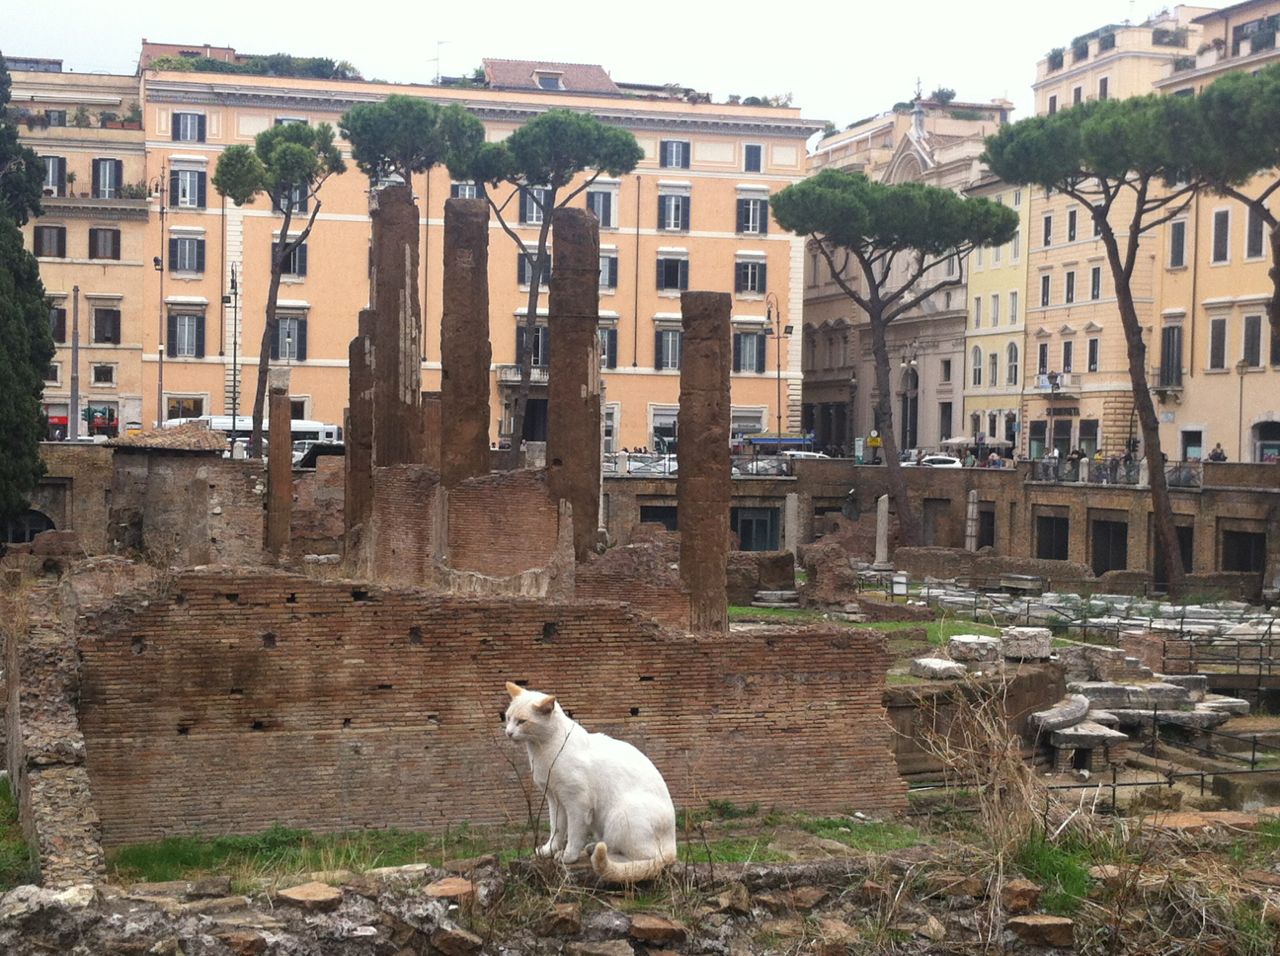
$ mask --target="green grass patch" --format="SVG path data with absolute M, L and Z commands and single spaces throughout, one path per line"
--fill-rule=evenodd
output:
M 1017 852 L 1015 863 L 1024 875 L 1042 886 L 1041 906 L 1045 911 L 1055 915 L 1070 916 L 1076 911 L 1090 888 L 1091 880 L 1088 874 L 1091 858 L 1087 848 L 1071 840 L 1054 843 L 1048 842 L 1041 833 L 1030 837 Z
M 895 823 L 878 821 L 866 823 L 860 823 L 840 818 L 819 818 L 799 821 L 799 828 L 822 838 L 833 840 L 854 848 L 871 852 L 885 852 L 914 846 L 921 842 L 920 834 L 911 827 Z
M 695 835 L 688 838 L 682 836 L 679 848 L 680 860 L 694 864 L 713 863 L 783 862 L 791 858 L 768 849 L 771 834 L 702 840 Z
M 0 893 L 21 884 L 35 881 L 36 875 L 34 860 L 21 831 L 16 798 L 11 789 L 10 781 L 7 777 L 0 781 Z
M 756 622 L 777 622 L 781 623 L 812 622 L 825 620 L 821 612 L 807 609 L 775 608 L 758 608 L 747 606 L 730 606 L 728 610 L 729 621 Z
M 960 620 L 950 617 L 942 617 L 930 622 L 914 621 L 896 621 L 868 623 L 856 626 L 888 634 L 922 627 L 926 630 L 927 640 L 932 645 L 939 646 L 944 645 L 950 637 L 961 634 L 974 634 L 986 636 L 998 636 L 1002 633 L 999 628 L 975 622 Z

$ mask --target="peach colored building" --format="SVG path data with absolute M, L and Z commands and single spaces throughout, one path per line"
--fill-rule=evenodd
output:
M 1274 289 L 1268 274 L 1271 263 L 1268 229 L 1242 202 L 1208 193 L 1197 196 L 1184 215 L 1165 226 L 1158 249 L 1159 350 L 1155 390 L 1167 454 L 1188 459 L 1207 457 L 1218 443 L 1231 462 L 1280 461 L 1280 338 L 1272 336 L 1265 309 Z M 1280 24 L 1280 0 L 1252 0 L 1198 16 L 1202 42 L 1190 56 L 1171 65 L 1168 75 L 1156 81 L 1155 89 L 1174 96 L 1198 92 L 1229 71 L 1258 69 L 1280 61 L 1275 35 Z M 1271 169 L 1242 190 L 1255 196 L 1280 174 Z
M 1024 352 L 1022 425 L 1018 453 L 1038 459 L 1052 446 L 1064 457 L 1075 447 L 1092 456 L 1099 448 L 1108 456 L 1121 456 L 1138 434 L 1123 334 L 1106 255 L 1086 210 L 1071 198 L 1029 187 L 1031 205 L 1026 240 L 1028 258 L 1025 309 L 1027 336 Z M 1194 20 L 1208 8 L 1179 6 L 1141 23 L 1104 26 L 1057 49 L 1038 62 L 1034 86 L 1037 115 L 1047 115 L 1089 100 L 1147 94 L 1175 60 L 1196 48 L 1201 27 Z M 1142 325 L 1152 327 L 1157 313 L 1155 248 L 1159 236 L 1149 235 L 1131 283 Z M 1112 223 L 1122 223 L 1128 210 L 1118 201 Z M 1127 234 L 1117 231 L 1122 244 Z
M 238 209 L 210 185 L 220 152 L 280 122 L 332 123 L 350 106 L 398 93 L 467 106 L 497 141 L 549 106 L 581 109 L 634 132 L 646 155 L 634 173 L 615 179 L 601 177 L 577 203 L 590 204 L 602 215 L 601 322 L 609 447 L 656 447 L 674 426 L 679 386 L 679 296 L 681 289 L 734 290 L 735 367 L 732 386 L 734 427 L 745 433 L 800 426 L 799 336 L 786 333 L 800 319 L 803 242 L 777 228 L 768 215 L 768 196 L 804 174 L 804 139 L 819 127 L 792 108 L 713 104 L 698 94 L 615 84 L 599 66 L 486 60 L 490 86 L 396 86 L 384 83 L 144 70 L 140 81 L 146 133 L 146 178 L 165 184 L 163 225 L 159 197 L 152 202 L 147 249 L 164 258 L 164 272 L 146 271 L 143 331 L 144 418 L 163 417 L 229 413 L 235 397 L 243 414 L 250 408 L 263 323 L 270 250 L 282 218 L 265 199 Z M 291 366 L 296 415 L 341 423 L 347 388 L 346 355 L 358 313 L 368 302 L 369 180 L 354 167 L 323 185 L 317 224 L 280 291 L 281 333 L 274 349 L 277 363 Z M 527 290 L 513 244 L 494 222 L 490 247 L 491 331 L 494 353 L 491 436 L 495 441 L 509 429 L 508 403 L 519 375 L 515 362 L 516 332 Z M 423 387 L 438 388 L 443 203 L 469 184 L 453 183 L 442 166 L 414 179 L 422 213 Z M 541 331 L 535 342 L 535 391 L 528 437 L 536 437 L 544 419 L 547 339 Z M 535 222 L 515 226 L 530 241 L 537 235 Z
M 45 380 L 44 409 L 49 419 L 49 437 L 67 436 L 75 426 L 80 434 L 113 435 L 144 422 L 142 360 L 144 316 L 156 313 L 145 301 L 145 280 L 153 270 L 148 236 L 152 215 L 147 178 L 144 136 L 139 119 L 139 85 L 137 77 L 60 72 L 59 61 L 30 62 L 39 69 L 12 71 L 12 102 L 22 143 L 34 149 L 46 166 L 43 213 L 22 229 L 28 246 L 37 255 L 41 276 L 51 302 L 50 318 L 57 349 Z M 78 389 L 78 408 L 72 408 L 73 379 Z M 78 338 L 78 369 L 73 367 L 73 347 Z

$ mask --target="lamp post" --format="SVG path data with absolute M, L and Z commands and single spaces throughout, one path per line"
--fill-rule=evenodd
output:
M 849 396 L 844 439 L 845 446 L 849 456 L 854 458 L 855 437 L 858 433 L 856 426 L 856 398 L 858 383 L 856 370 L 850 372 L 849 381 Z
M 165 419 L 164 396 L 164 367 L 166 327 L 166 308 L 164 294 L 164 254 L 166 247 L 167 236 L 165 227 L 166 211 L 166 193 L 167 183 L 165 169 L 162 163 L 159 177 L 151 183 L 151 191 L 159 197 L 160 239 L 161 254 L 153 258 L 153 266 L 159 274 L 159 303 L 158 342 L 157 356 L 158 360 L 156 425 L 158 428 Z
M 1243 385 L 1245 377 L 1250 367 L 1246 359 L 1242 359 L 1235 364 L 1239 382 L 1238 411 L 1238 443 L 1237 461 L 1245 462 L 1245 425 L 1243 413 Z
M 770 292 L 766 296 L 766 324 L 771 328 L 776 344 L 776 356 L 775 360 L 776 370 L 776 422 L 777 450 L 781 452 L 782 436 L 782 342 L 784 335 L 789 336 L 794 329 L 789 325 L 784 326 L 780 304 L 775 293 Z
M 917 339 L 913 339 L 902 353 L 900 361 L 900 370 L 903 376 L 902 443 L 901 451 L 915 446 L 917 436 L 917 429 L 912 422 L 912 413 L 913 404 L 918 415 L 919 378 L 917 369 L 919 345 Z M 912 373 L 909 377 L 908 370 Z
M 239 337 L 238 318 L 238 287 L 236 266 L 233 262 L 230 267 L 230 293 L 223 296 L 223 305 L 232 305 L 233 370 L 232 393 L 231 430 L 233 438 L 237 430 L 239 374 L 238 363 L 238 341 Z

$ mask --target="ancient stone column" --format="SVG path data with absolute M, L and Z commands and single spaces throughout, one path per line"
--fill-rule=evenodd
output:
M 358 334 L 349 344 L 349 396 L 344 435 L 345 457 L 344 525 L 347 532 L 359 525 L 367 524 L 372 510 L 372 480 L 374 409 L 373 388 L 373 351 L 371 331 L 376 316 L 370 309 L 360 312 Z
M 548 436 L 546 453 L 549 485 L 553 494 L 572 505 L 575 558 L 583 562 L 592 551 L 598 536 L 601 470 L 601 382 L 598 338 L 599 272 L 599 224 L 594 215 L 583 209 L 556 209 L 552 223 L 556 264 L 550 284 L 548 323 L 551 342 L 548 399 Z
M 454 487 L 467 478 L 488 475 L 490 468 L 489 439 L 489 408 L 491 348 L 489 334 L 488 266 L 489 216 L 487 201 L 480 199 L 451 198 L 445 202 L 443 301 L 441 332 L 442 383 L 441 388 L 441 474 L 445 487 Z
M 288 369 L 272 369 L 270 375 L 268 414 L 269 423 L 268 440 L 268 471 L 265 539 L 268 552 L 278 557 L 286 552 L 289 546 L 292 505 L 292 454 L 291 407 L 288 382 Z
M 420 336 L 421 314 L 418 289 L 419 263 L 419 213 L 409 185 L 400 183 L 374 192 L 371 208 L 372 228 L 372 268 L 369 306 L 376 315 L 372 331 L 374 420 L 373 461 L 376 466 L 417 463 L 421 453 L 421 354 Z
M 978 495 L 977 490 L 970 490 L 967 495 L 966 508 L 965 539 L 964 548 L 968 551 L 973 552 L 977 550 L 978 527 L 979 522 Z
M 889 496 L 885 494 L 880 496 L 877 501 L 875 561 L 873 565 L 873 570 L 891 570 L 893 566 L 889 560 L 889 526 L 890 522 L 889 509 Z
M 442 454 L 442 404 L 441 393 L 437 391 L 423 391 L 422 396 L 423 430 L 422 447 L 422 464 L 438 472 L 441 468 Z
M 692 631 L 728 633 L 726 580 L 731 490 L 730 434 L 731 298 L 727 293 L 686 292 L 681 295 L 683 338 L 678 421 L 678 456 L 677 495 L 680 537 L 680 577 L 690 593 Z

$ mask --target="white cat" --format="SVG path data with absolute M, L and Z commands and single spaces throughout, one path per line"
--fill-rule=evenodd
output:
M 590 843 L 596 843 L 590 853 L 592 869 L 603 881 L 629 884 L 658 876 L 665 867 L 676 860 L 675 811 L 666 784 L 654 764 L 634 746 L 601 733 L 590 733 L 564 713 L 554 697 L 507 682 L 506 687 L 512 699 L 506 711 L 505 733 L 511 740 L 526 744 L 538 793 L 546 796 L 550 821 L 550 838 L 536 851 L 539 856 L 554 856 L 566 864 L 576 863 Z

